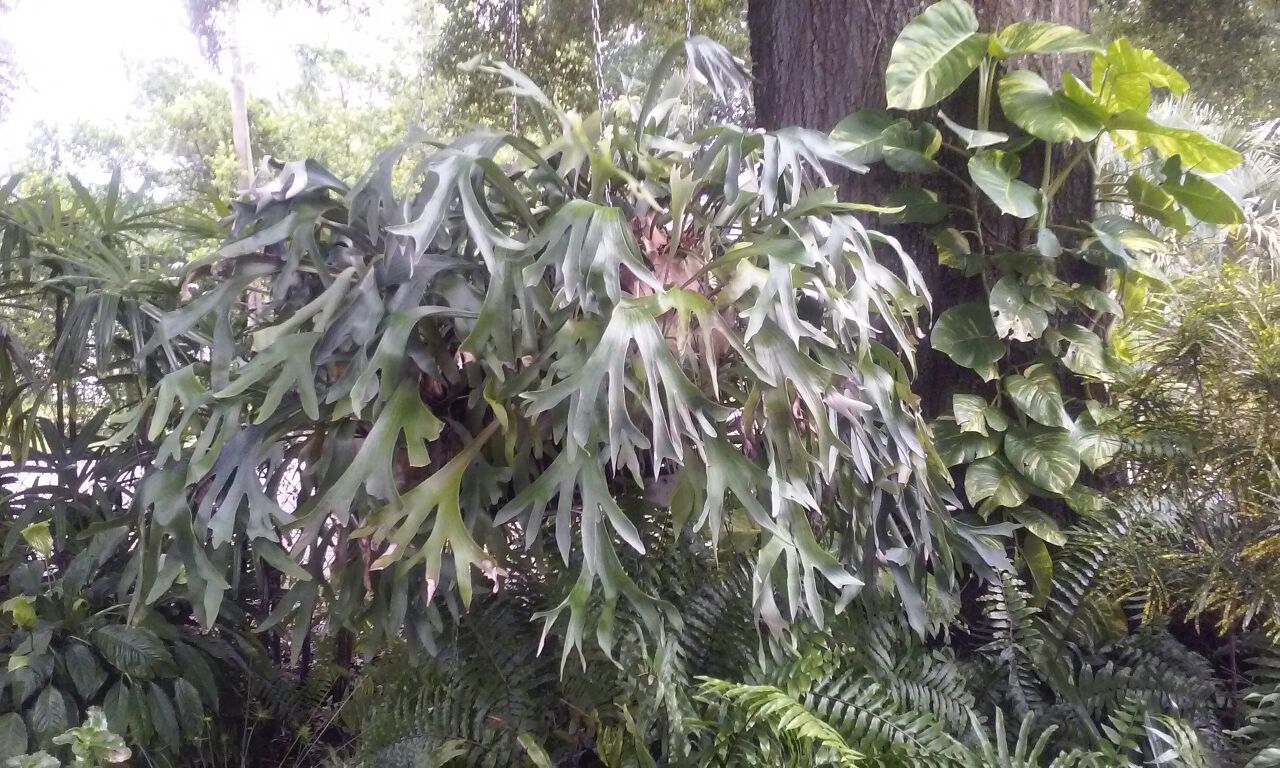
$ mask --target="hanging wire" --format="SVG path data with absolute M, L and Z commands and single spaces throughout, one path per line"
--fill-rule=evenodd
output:
M 594 53 L 593 57 L 598 106 L 602 115 L 604 111 L 604 87 L 603 64 L 603 43 L 600 16 L 600 9 L 599 0 L 591 0 L 590 8 L 594 47 Z

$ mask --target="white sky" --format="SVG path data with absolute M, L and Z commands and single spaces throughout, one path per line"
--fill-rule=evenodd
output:
M 215 78 L 224 77 L 205 63 L 194 35 L 190 32 L 183 0 L 11 0 L 12 10 L 0 16 L 0 36 L 10 43 L 21 73 L 9 118 L 0 125 L 0 177 L 22 157 L 37 122 L 66 127 L 80 120 L 108 123 L 123 121 L 138 94 L 130 73 L 141 70 L 139 64 L 165 59 L 184 61 Z M 341 47 L 363 60 L 384 63 L 393 48 L 388 38 L 404 28 L 405 0 L 374 3 L 373 17 L 352 18 L 345 10 L 322 15 L 304 7 L 290 6 L 273 14 L 257 0 L 241 0 L 240 30 L 249 91 L 261 96 L 273 96 L 289 86 L 296 76 L 295 48 L 304 43 Z

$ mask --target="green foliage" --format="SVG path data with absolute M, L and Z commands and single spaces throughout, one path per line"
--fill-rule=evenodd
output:
M 1219 289 L 1176 320 L 1109 330 L 1156 282 L 1172 232 L 1248 225 L 1227 173 L 1241 153 L 1151 110 L 1154 90 L 1185 91 L 1187 81 L 1150 51 L 1030 20 L 987 34 L 962 0 L 943 0 L 909 24 L 894 46 L 886 81 L 890 107 L 931 108 L 972 81 L 977 104 L 951 100 L 935 126 L 872 109 L 844 120 L 830 136 L 797 128 L 762 133 L 704 118 L 735 111 L 747 78 L 739 60 L 703 36 L 671 47 L 646 84 L 622 83 L 617 108 L 583 115 L 509 65 L 470 61 L 470 77 L 502 79 L 519 102 L 520 130 L 477 129 L 451 142 L 411 135 L 351 183 L 313 158 L 280 164 L 277 177 L 232 203 L 227 240 L 214 252 L 200 239 L 214 228 L 175 210 L 133 209 L 118 187 L 6 199 L 0 211 L 5 304 L 0 349 L 3 440 L 18 473 L 44 473 L 4 497 L 3 646 L 7 659 L 0 742 L 39 761 L 118 757 L 122 738 L 149 762 L 410 765 L 851 765 L 1064 766 L 1264 764 L 1275 751 L 1274 695 L 1264 654 L 1242 700 L 1236 675 L 1193 649 L 1183 617 L 1269 621 L 1269 490 L 1270 284 Z M 1102 476 L 1117 460 L 1139 481 L 1175 466 L 1214 503 L 1175 507 L 1178 521 L 1233 500 L 1199 539 L 1172 542 L 1164 518 L 1104 499 Z M 891 225 L 924 225 L 960 288 L 929 330 L 922 322 L 931 300 L 919 268 L 894 237 L 865 226 L 875 214 Z M 1107 209 L 1074 218 L 1053 203 L 1105 140 L 1133 170 L 1103 186 Z M 913 181 L 883 206 L 841 202 L 828 174 L 881 162 Z M 917 339 L 954 362 L 949 397 L 932 425 L 912 391 Z M 1028 56 L 1091 53 L 1091 77 L 1053 85 L 1019 66 Z M 1236 419 L 1254 442 L 1203 450 L 1219 419 Z M 1148 430 L 1127 403 L 1190 413 Z M 1191 362 L 1199 386 L 1222 389 L 1212 413 L 1184 388 Z M 23 327 L 52 313 L 52 339 Z M 1106 403 L 1109 384 L 1119 384 L 1124 414 Z M 177 234 L 195 258 L 177 266 Z

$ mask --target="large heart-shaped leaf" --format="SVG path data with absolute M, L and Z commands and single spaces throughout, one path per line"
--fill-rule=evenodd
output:
M 1080 456 L 1072 442 L 1070 433 L 1064 429 L 1030 428 L 1026 429 L 1011 427 L 1006 434 L 1004 445 L 1005 454 L 1013 465 L 1022 475 L 1041 488 L 1056 494 L 1064 493 L 1075 482 L 1080 470 Z
M 1111 430 L 1085 424 L 1078 424 L 1073 428 L 1072 435 L 1081 459 L 1090 470 L 1095 471 L 1109 463 L 1119 452 L 1122 446 L 1121 438 L 1118 434 Z
M 1004 431 L 1008 425 L 1007 417 L 981 396 L 962 393 L 954 393 L 952 401 L 952 411 L 958 427 L 964 432 L 976 432 L 986 436 L 988 428 L 998 431 Z
M 980 371 L 989 367 L 1004 356 L 1005 348 L 997 336 L 990 312 L 986 306 L 976 303 L 967 303 L 949 309 L 940 316 L 931 335 L 932 346 L 950 357 L 960 365 Z
M 1021 165 L 1016 155 L 998 150 L 982 150 L 969 160 L 968 167 L 972 180 L 1004 213 L 1021 218 L 1030 218 L 1039 212 L 1040 194 L 1036 188 L 1018 179 Z
M 998 507 L 1016 507 L 1025 502 L 1029 495 L 1024 482 L 1008 461 L 999 455 L 995 455 L 974 461 L 967 469 L 965 479 L 965 493 L 970 505 L 981 505 L 988 510 Z
M 1072 27 L 1039 20 L 1015 22 L 1005 27 L 990 38 L 989 51 L 991 55 L 1000 58 L 1037 53 L 1101 53 L 1104 49 L 1096 37 Z
M 939 456 L 948 467 L 964 464 L 995 454 L 1000 448 L 1000 435 L 979 434 L 973 431 L 961 431 L 956 424 L 946 421 L 939 421 L 933 425 L 935 444 Z
M 1186 91 L 1189 86 L 1185 78 L 1172 67 L 1161 60 L 1150 50 L 1135 47 L 1122 38 L 1114 41 L 1107 47 L 1105 54 L 1094 57 L 1092 63 L 1092 88 L 1103 106 L 1113 113 L 1136 109 L 1144 113 L 1151 107 L 1151 88 L 1156 87 L 1165 88 L 1178 95 Z
M 1042 335 L 1048 326 L 1048 315 L 1044 309 L 1030 302 L 1024 294 L 1018 280 L 1012 276 L 1005 276 L 998 281 L 990 292 L 989 305 L 996 331 L 1001 338 L 1010 337 L 1019 341 L 1030 341 Z
M 1035 421 L 1046 426 L 1068 428 L 1072 423 L 1065 410 L 1057 378 L 1047 366 L 1035 365 L 1026 370 L 1026 375 L 1012 374 L 1004 378 L 1004 385 L 1014 403 L 1022 412 Z
M 889 107 L 910 110 L 931 106 L 954 92 L 978 66 L 987 50 L 987 35 L 978 32 L 979 24 L 973 9 L 962 0 L 943 0 L 928 8 L 905 27 L 893 46 L 886 72 L 886 94 Z
M 1064 142 L 1072 140 L 1092 141 L 1102 129 L 1102 123 L 1087 109 L 1068 98 L 1065 94 L 1051 90 L 1048 84 L 1037 74 L 1028 70 L 1016 70 L 1000 80 L 998 88 L 1000 103 L 1006 117 L 1033 136 L 1051 142 Z

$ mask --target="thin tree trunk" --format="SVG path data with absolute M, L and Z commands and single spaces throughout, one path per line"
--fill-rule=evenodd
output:
M 895 40 L 904 26 L 931 4 L 931 0 L 748 0 L 747 16 L 755 81 L 756 120 L 766 129 L 794 125 L 828 131 L 844 117 L 862 108 L 885 108 L 884 72 Z M 933 317 L 955 304 L 986 298 L 981 279 L 968 278 L 940 266 L 926 230 L 918 225 L 889 228 L 917 263 L 933 295 Z M 1041 19 L 1087 29 L 1089 0 L 971 0 L 984 29 L 995 29 L 1018 20 Z M 929 416 L 948 411 L 955 383 L 972 375 L 952 364 L 945 356 L 921 349 L 917 390 Z M 842 196 L 852 201 L 879 202 L 906 182 L 901 175 L 879 165 L 864 175 L 850 174 L 841 178 Z M 1053 214 L 1057 220 L 1089 218 L 1093 207 L 1092 176 L 1084 163 L 1055 198 Z M 1019 61 L 1020 66 L 1034 66 L 1052 83 L 1058 82 L 1065 67 L 1082 75 L 1086 62 L 1083 56 L 1054 56 Z M 976 93 L 966 86 L 941 105 L 950 117 L 970 126 L 976 125 Z M 966 195 L 944 178 L 930 177 L 920 182 L 952 201 L 967 205 Z M 1024 161 L 1024 179 L 1038 186 L 1043 162 L 1029 156 Z M 1063 277 L 1081 282 L 1097 278 L 1084 273 Z M 927 119 L 932 113 L 923 111 L 912 118 Z M 994 228 L 1008 225 L 992 220 Z
M 244 66 L 241 54 L 238 27 L 238 9 L 232 3 L 228 9 L 228 45 L 227 50 L 230 66 L 230 93 L 233 143 L 240 171 L 238 181 L 240 191 L 252 189 L 254 178 L 254 167 L 248 116 Z

